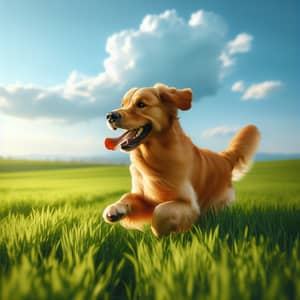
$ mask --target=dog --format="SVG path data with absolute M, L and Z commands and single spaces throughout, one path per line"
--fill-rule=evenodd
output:
M 114 138 L 105 138 L 105 147 L 110 150 L 121 148 L 121 150 L 130 152 L 132 185 L 131 192 L 122 196 L 120 200 L 106 208 L 103 213 L 104 220 L 108 223 L 120 222 L 123 227 L 141 229 L 144 223 L 151 222 L 151 229 L 155 236 L 160 237 L 173 232 L 181 232 L 189 230 L 199 217 L 203 213 L 210 209 L 218 210 L 228 205 L 234 200 L 235 196 L 232 184 L 232 180 L 239 178 L 246 173 L 251 165 L 252 158 L 256 151 L 260 140 L 260 133 L 254 125 L 249 125 L 240 130 L 234 137 L 225 151 L 218 153 L 197 147 L 184 132 L 180 125 L 178 117 L 178 110 L 187 110 L 191 108 L 192 96 L 192 90 L 188 88 L 178 89 L 162 84 L 157 84 L 152 87 L 138 88 L 132 88 L 124 95 L 121 108 L 114 110 L 106 115 L 108 126 L 114 130 L 121 128 L 127 130 L 121 136 Z

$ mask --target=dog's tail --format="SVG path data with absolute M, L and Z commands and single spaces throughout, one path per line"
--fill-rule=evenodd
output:
M 259 131 L 256 126 L 252 125 L 248 125 L 239 131 L 233 138 L 229 144 L 226 151 L 220 153 L 229 160 L 233 166 L 232 177 L 233 180 L 238 180 L 242 178 L 247 172 L 250 168 L 252 164 L 252 159 L 258 147 L 260 139 L 260 135 Z

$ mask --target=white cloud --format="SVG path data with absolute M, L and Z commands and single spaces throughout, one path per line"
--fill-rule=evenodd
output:
M 190 18 L 189 23 L 189 25 L 193 27 L 194 26 L 199 26 L 203 25 L 205 21 L 204 20 L 204 12 L 202 11 L 198 11 L 194 13 L 193 13 Z
M 188 22 L 189 27 L 199 27 L 208 34 L 214 32 L 219 35 L 223 36 L 226 34 L 227 30 L 227 26 L 222 18 L 218 15 L 212 12 L 208 12 L 203 10 L 200 10 L 192 14 Z
M 228 49 L 228 53 L 232 55 L 232 54 L 249 52 L 251 50 L 253 37 L 250 35 L 246 33 L 240 33 L 242 34 L 238 34 L 235 39 L 229 42 L 228 41 L 227 47 Z
M 233 92 L 243 92 L 245 90 L 245 86 L 243 81 L 240 80 L 240 81 L 235 82 L 232 86 L 232 88 L 231 88 Z
M 236 127 L 224 126 L 221 126 L 213 128 L 203 131 L 202 136 L 206 138 L 213 137 L 222 137 L 229 136 L 235 134 L 238 130 L 240 128 Z
M 104 119 L 74 124 L 69 124 L 63 127 L 58 122 L 35 120 L 29 120 L 8 116 L 4 116 L 0 113 L 0 156 L 9 156 L 45 154 L 50 155 L 75 156 L 104 155 L 106 151 L 104 150 L 103 143 L 104 137 L 111 131 L 100 124 L 105 124 Z
M 1 111 L 6 114 L 30 119 L 35 118 L 46 118 L 66 120 L 74 122 L 102 116 L 107 112 L 119 105 L 122 96 L 131 86 L 150 86 L 157 82 L 161 82 L 179 87 L 191 87 L 194 91 L 194 99 L 215 94 L 218 89 L 223 68 L 232 65 L 234 61 L 233 54 L 245 52 L 250 47 L 245 47 L 247 34 L 242 34 L 243 38 L 238 36 L 235 40 L 227 43 L 225 38 L 227 26 L 221 17 L 211 12 L 202 11 L 194 12 L 188 20 L 181 18 L 175 10 L 168 10 L 159 15 L 145 15 L 138 29 L 126 30 L 113 34 L 107 39 L 106 48 L 108 55 L 104 62 L 104 71 L 95 76 L 86 76 L 76 71 L 72 72 L 65 82 L 59 85 L 46 88 L 32 85 L 20 84 L 0 87 Z M 223 53 L 223 65 L 220 61 L 221 53 Z M 248 39 L 248 46 L 252 39 Z
M 219 59 L 222 63 L 223 67 L 226 68 L 233 66 L 235 64 L 236 60 L 234 56 L 237 54 L 245 53 L 250 51 L 252 47 L 253 36 L 249 34 L 245 33 L 241 33 L 236 36 L 233 40 L 229 41 L 224 49 L 220 55 Z
M 235 60 L 232 56 L 228 55 L 225 51 L 221 53 L 219 58 L 222 63 L 223 67 L 226 68 L 230 67 L 235 64 Z
M 102 148 L 102 145 L 97 138 L 92 136 L 71 138 L 67 137 L 50 135 L 38 136 L 19 136 L 17 133 L 17 139 L 12 137 L 7 137 L 3 146 L 0 151 L 1 155 L 5 156 L 14 155 L 12 156 L 23 155 L 38 155 L 44 153 L 55 156 L 59 154 L 63 154 L 66 156 L 79 156 L 80 154 L 89 155 L 93 155 L 98 152 L 96 152 L 96 147 Z
M 7 107 L 8 106 L 8 102 L 6 98 L 0 96 L 0 110 L 2 106 L 3 107 Z
M 254 99 L 255 100 L 259 100 L 265 98 L 280 88 L 283 84 L 282 82 L 277 80 L 278 81 L 265 81 L 260 83 L 254 84 L 247 88 L 245 92 L 242 97 L 243 100 L 250 100 Z

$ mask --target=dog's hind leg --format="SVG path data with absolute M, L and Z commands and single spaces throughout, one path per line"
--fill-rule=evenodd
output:
M 154 234 L 158 237 L 169 234 L 171 232 L 182 232 L 190 229 L 199 216 L 200 212 L 191 203 L 184 201 L 170 201 L 157 205 L 154 210 L 152 219 L 152 223 L 151 227 Z
M 103 215 L 104 220 L 108 223 L 112 223 L 120 221 L 121 225 L 125 227 L 130 228 L 142 229 L 142 225 L 147 222 L 151 220 L 154 208 L 154 205 L 146 201 L 143 196 L 135 193 L 128 193 L 123 195 L 120 200 L 113 204 L 109 206 L 104 210 Z
M 226 188 L 224 192 L 218 197 L 212 201 L 212 208 L 217 212 L 226 207 L 228 207 L 232 205 L 232 204 L 235 200 L 235 192 L 232 186 Z

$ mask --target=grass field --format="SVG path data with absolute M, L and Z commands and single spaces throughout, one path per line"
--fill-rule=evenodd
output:
M 127 166 L 97 166 L 88 164 L 11 161 L 0 160 L 0 298 L 9 300 L 28 299 L 216 299 L 300 299 L 300 161 L 258 162 L 244 179 L 236 184 L 237 200 L 233 206 L 217 215 L 210 213 L 202 217 L 190 232 L 157 240 L 148 227 L 145 232 L 127 231 L 118 225 L 111 226 L 103 223 L 101 215 L 105 205 L 118 199 L 122 193 L 130 190 L 130 179 Z

